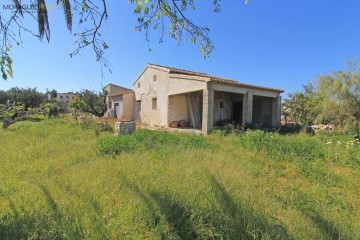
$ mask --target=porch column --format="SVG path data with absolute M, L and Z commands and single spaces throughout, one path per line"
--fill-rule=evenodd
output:
M 280 95 L 275 98 L 272 99 L 272 126 L 275 127 L 279 127 L 281 124 L 281 97 Z
M 213 120 L 214 100 L 214 90 L 210 88 L 211 89 L 204 89 L 203 92 L 203 104 L 202 123 L 202 133 L 205 135 L 207 135 L 209 131 L 211 131 L 213 128 Z
M 243 99 L 243 123 L 250 124 L 252 124 L 252 120 L 253 104 L 253 93 L 254 92 L 250 91 L 246 93 L 248 94 L 244 94 Z

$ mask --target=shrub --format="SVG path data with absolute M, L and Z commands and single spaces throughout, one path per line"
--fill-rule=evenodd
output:
M 320 158 L 321 158 L 325 155 L 323 145 L 320 141 L 310 138 L 307 136 L 303 138 L 299 135 L 297 137 L 289 136 L 282 136 L 278 134 L 274 133 L 268 133 L 258 130 L 254 131 L 247 131 L 246 133 L 242 134 L 239 143 L 243 146 L 250 149 L 258 151 L 263 151 L 270 155 L 282 160 L 284 159 L 299 158 L 306 160 L 310 160 Z
M 178 147 L 187 148 L 205 148 L 210 146 L 210 143 L 204 138 L 200 136 L 196 135 L 187 134 L 171 133 L 164 131 L 154 131 L 146 129 L 141 129 L 130 135 L 125 135 L 117 137 L 113 136 L 106 136 L 99 139 L 98 144 L 99 149 L 100 153 L 105 154 L 119 154 L 123 152 L 128 152 L 146 150 L 156 150 L 162 148 L 174 148 Z

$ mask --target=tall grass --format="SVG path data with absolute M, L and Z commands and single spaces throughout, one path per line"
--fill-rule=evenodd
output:
M 84 128 L 66 120 L 51 119 L 33 123 L 21 122 L 0 133 L 0 239 L 212 239 L 359 239 L 360 228 L 359 173 L 358 161 L 359 151 L 358 145 L 349 143 L 348 136 L 319 135 L 312 137 L 305 135 L 281 136 L 269 133 L 251 132 L 241 135 L 224 136 L 215 133 L 207 137 L 142 130 L 131 136 L 115 138 L 110 133 L 102 132 L 97 136 L 92 128 Z

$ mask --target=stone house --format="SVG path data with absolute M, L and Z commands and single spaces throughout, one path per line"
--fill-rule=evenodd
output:
M 134 82 L 133 87 L 135 95 L 135 105 L 133 119 L 141 121 L 142 125 L 158 127 L 188 127 L 196 129 L 201 129 L 204 134 L 219 126 L 232 122 L 239 124 L 245 123 L 250 124 L 257 124 L 264 127 L 276 127 L 280 125 L 281 115 L 281 94 L 283 90 L 247 84 L 224 78 L 212 76 L 207 74 L 157 65 L 153 64 L 148 64 L 143 70 Z
M 130 89 L 113 84 L 110 83 L 103 88 L 103 91 L 107 91 L 106 106 L 107 104 L 107 111 L 104 116 L 111 118 L 116 118 L 120 120 L 130 121 L 135 119 L 134 118 L 135 96 L 133 91 Z
M 58 102 L 64 103 L 65 104 L 69 104 L 73 99 L 76 95 L 74 93 L 70 92 L 66 93 L 57 93 L 56 100 Z M 48 98 L 49 100 L 49 95 Z M 51 99 L 51 96 L 50 97 Z

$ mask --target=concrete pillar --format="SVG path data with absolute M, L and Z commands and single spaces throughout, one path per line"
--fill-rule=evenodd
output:
M 252 120 L 253 104 L 253 92 L 250 91 L 246 94 L 244 94 L 243 99 L 243 123 L 250 124 L 252 124 Z
M 213 121 L 214 101 L 214 90 L 212 89 L 204 89 L 203 92 L 203 104 L 202 123 L 202 132 L 205 136 L 206 135 L 213 129 Z
M 274 98 L 273 97 L 272 104 L 272 126 L 275 127 L 279 127 L 281 124 L 281 96 L 279 95 L 278 97 Z

